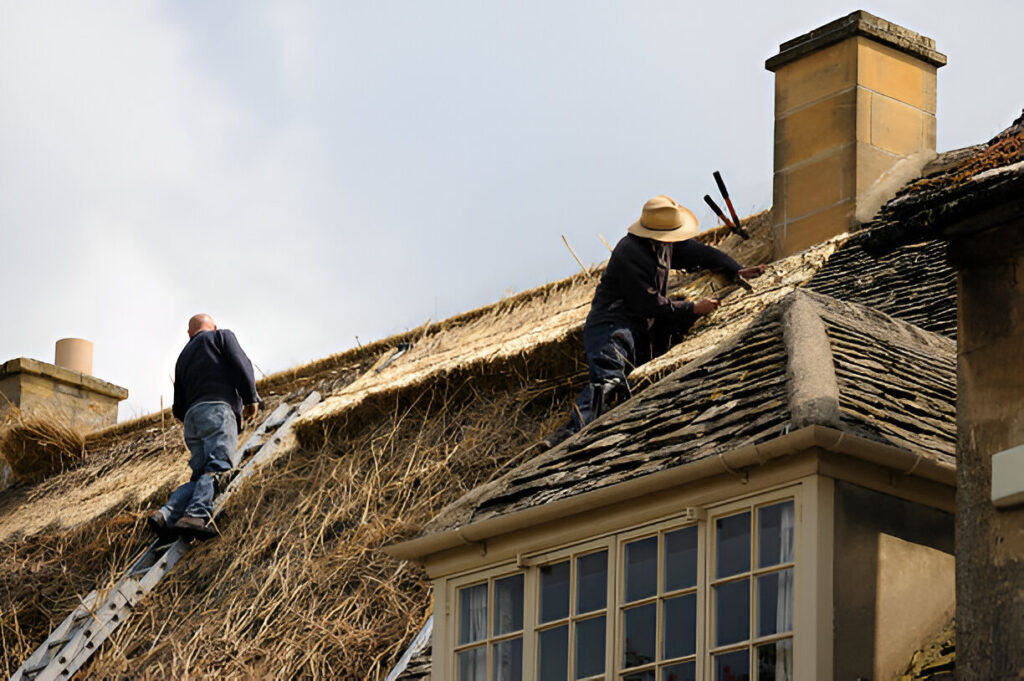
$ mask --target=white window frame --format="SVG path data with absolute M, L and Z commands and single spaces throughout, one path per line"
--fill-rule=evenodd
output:
M 704 671 L 698 670 L 698 678 L 714 678 L 713 654 L 747 650 L 751 681 L 765 681 L 756 678 L 756 646 L 780 640 L 792 639 L 794 666 L 798 655 L 797 634 L 795 616 L 799 593 L 798 570 L 801 540 L 799 528 L 801 523 L 802 507 L 799 494 L 795 493 L 789 495 L 775 493 L 762 495 L 717 506 L 709 511 L 705 525 L 706 543 L 700 546 L 705 549 L 703 562 L 706 577 L 700 584 L 704 593 Z M 781 571 L 792 567 L 794 573 L 793 590 L 794 623 L 792 631 L 760 637 L 756 633 L 757 617 L 757 596 L 756 581 L 758 576 Z M 755 567 L 758 546 L 757 527 L 758 510 L 792 499 L 794 506 L 794 538 L 793 557 L 791 561 L 763 568 Z M 746 641 L 715 646 L 713 640 L 716 622 L 712 595 L 714 586 L 737 581 L 742 579 L 749 580 L 748 637 Z M 744 512 L 750 512 L 751 533 L 750 538 L 750 567 L 747 571 L 722 578 L 715 577 L 714 563 L 717 549 L 717 538 L 714 529 L 716 520 L 736 515 Z
M 663 621 L 660 605 L 667 597 L 695 593 L 697 606 L 696 637 L 696 648 L 694 658 L 696 662 L 697 678 L 702 678 L 700 661 L 705 630 L 703 617 L 705 593 L 704 583 L 706 571 L 704 558 L 706 553 L 707 527 L 705 522 L 675 517 L 617 534 L 616 599 L 615 666 L 613 678 L 620 679 L 627 675 L 653 669 L 658 670 L 663 664 L 661 657 L 661 645 L 663 638 Z M 663 591 L 664 577 L 664 567 L 662 551 L 662 537 L 671 532 L 693 526 L 697 527 L 697 580 L 696 587 L 668 592 Z M 656 662 L 629 668 L 621 667 L 621 662 L 625 654 L 623 642 L 624 625 L 624 610 L 649 602 L 658 604 L 656 619 Z M 627 603 L 625 599 L 625 544 L 651 536 L 659 537 L 657 556 L 657 588 L 654 596 Z
M 815 475 L 774 488 L 701 508 L 698 522 L 698 553 L 696 678 L 710 679 L 713 671 L 712 650 L 740 649 L 744 644 L 713 647 L 713 619 L 711 595 L 713 564 L 714 523 L 718 518 L 792 499 L 794 503 L 794 549 L 792 565 L 794 573 L 793 640 L 794 678 L 831 679 L 831 627 L 818 632 L 819 624 L 831 623 L 832 516 L 830 480 Z M 663 617 L 659 607 L 657 630 L 658 662 L 622 670 L 623 591 L 625 544 L 642 537 L 669 532 L 695 524 L 680 507 L 680 513 L 568 546 L 529 555 L 483 570 L 443 579 L 436 585 L 443 590 L 446 617 L 434 650 L 444 654 L 435 657 L 435 671 L 454 681 L 457 669 L 455 656 L 458 626 L 458 589 L 522 572 L 524 577 L 523 630 L 523 681 L 537 678 L 537 634 L 542 630 L 587 617 L 575 615 L 575 561 L 571 562 L 570 613 L 568 619 L 538 625 L 540 567 L 604 549 L 608 550 L 605 663 L 605 679 L 620 681 L 625 674 L 661 665 Z M 749 640 L 751 678 L 756 678 L 756 645 L 790 636 L 786 634 L 756 637 L 756 589 L 752 587 Z M 652 601 L 663 602 L 663 559 L 659 541 L 658 592 Z M 753 580 L 762 573 L 780 570 L 780 566 L 756 569 L 756 554 L 752 554 L 753 568 L 748 577 Z M 569 627 L 570 677 L 574 663 L 573 626 Z M 751 551 L 756 551 L 756 513 L 752 516 Z M 489 674 L 492 644 L 504 636 L 487 638 Z M 489 587 L 489 602 L 493 597 L 493 587 Z M 683 589 L 670 595 L 689 593 Z M 488 617 L 494 617 L 489 604 Z

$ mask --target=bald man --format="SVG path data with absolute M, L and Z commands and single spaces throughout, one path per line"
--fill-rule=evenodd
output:
M 148 518 L 149 526 L 162 537 L 176 533 L 193 538 L 208 539 L 218 534 L 211 521 L 215 489 L 215 476 L 237 465 L 236 454 L 237 440 L 244 420 L 254 420 L 258 409 L 259 397 L 256 390 L 252 365 L 231 330 L 219 329 L 209 314 L 198 314 L 189 319 L 187 332 L 190 339 L 178 358 L 175 369 L 173 415 L 184 423 L 184 437 L 191 454 L 189 465 L 192 471 L 191 479 L 176 490 L 166 504 Z

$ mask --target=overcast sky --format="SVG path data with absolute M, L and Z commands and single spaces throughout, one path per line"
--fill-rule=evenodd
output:
M 1011 123 L 1024 105 L 1020 44 L 1024 4 L 1013 0 L 836 2 L 544 1 L 270 2 L 60 2 L 0 0 L 0 246 L 5 307 L 0 335 L 0 361 L 22 356 L 51 361 L 56 339 L 81 336 L 96 342 L 94 375 L 130 389 L 121 420 L 157 410 L 173 396 L 170 375 L 191 314 L 204 310 L 235 332 L 260 371 L 271 373 L 478 306 L 577 271 L 561 240 L 564 233 L 584 262 L 598 262 L 608 255 L 597 234 L 616 241 L 648 197 L 663 192 L 692 207 L 706 228 L 715 224 L 700 198 L 714 189 L 711 171 L 721 169 L 741 213 L 770 207 L 774 77 L 763 67 L 780 43 L 860 7 L 933 38 L 950 63 L 939 71 L 938 149 L 981 143 Z

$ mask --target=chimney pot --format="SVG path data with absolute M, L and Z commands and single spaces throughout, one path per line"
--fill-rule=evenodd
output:
M 94 344 L 90 341 L 78 338 L 67 338 L 56 341 L 54 365 L 76 371 L 86 375 L 92 375 L 92 371 Z

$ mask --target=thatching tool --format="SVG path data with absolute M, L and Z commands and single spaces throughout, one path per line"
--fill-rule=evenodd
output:
M 732 217 L 731 221 L 711 197 L 706 194 L 703 199 L 712 209 L 721 221 L 734 233 L 738 235 L 745 240 L 750 238 L 749 233 L 743 228 L 734 208 L 723 180 L 719 171 L 714 171 L 713 176 L 723 197 Z

